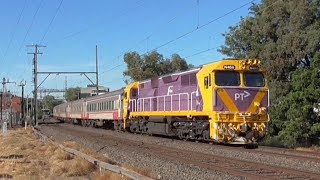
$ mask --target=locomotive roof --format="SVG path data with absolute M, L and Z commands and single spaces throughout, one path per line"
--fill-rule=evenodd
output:
M 224 63 L 228 61 L 231 62 L 229 61 L 234 61 L 247 60 L 245 59 L 229 58 L 226 58 L 216 61 L 205 64 L 203 64 L 193 68 L 191 68 L 185 71 L 180 71 L 168 74 L 162 75 L 163 76 L 158 76 L 159 80 L 160 79 L 164 77 L 178 75 L 186 74 L 191 73 L 195 71 L 199 71 L 203 66 L 212 65 L 219 63 Z M 150 82 L 149 81 L 153 78 L 149 79 L 148 79 L 140 81 L 140 83 Z M 156 76 L 155 77 L 156 79 Z

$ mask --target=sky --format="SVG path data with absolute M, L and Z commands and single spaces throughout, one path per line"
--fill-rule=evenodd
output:
M 126 66 L 123 62 L 124 53 L 134 51 L 143 54 L 155 50 L 169 58 L 173 53 L 177 53 L 189 63 L 197 66 L 219 60 L 226 57 L 216 50 L 225 43 L 222 34 L 228 31 L 228 27 L 236 25 L 242 17 L 248 16 L 251 0 L 107 0 L 94 0 L 90 1 L 78 0 L 2 0 L 0 7 L 0 76 L 18 84 L 7 84 L 7 89 L 19 96 L 22 88 L 16 85 L 26 81 L 25 94 L 30 96 L 33 88 L 32 77 L 32 54 L 35 50 L 27 45 L 39 44 L 47 46 L 39 49 L 41 53 L 38 57 L 38 71 L 44 72 L 61 71 L 95 71 L 95 46 L 98 45 L 99 73 L 99 84 L 110 88 L 110 90 L 115 90 L 125 86 L 123 75 Z M 67 80 L 67 87 L 84 87 L 91 82 L 83 75 L 60 75 L 52 74 L 44 81 L 40 88 L 57 89 L 64 89 Z M 38 75 L 39 84 L 45 79 L 47 75 Z M 95 75 L 87 76 L 95 82 Z M 257 0 L 253 3 L 261 2 Z M 198 53 L 207 50 L 206 52 Z

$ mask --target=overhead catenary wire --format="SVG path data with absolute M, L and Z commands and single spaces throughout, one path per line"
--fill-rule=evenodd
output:
M 45 32 L 42 37 L 40 42 L 42 42 L 39 44 L 42 44 L 44 40 L 52 25 L 60 9 L 62 5 L 64 0 L 61 0 L 56 10 L 54 15 L 51 20 Z
M 41 41 L 41 45 L 42 43 L 50 29 L 60 9 L 63 2 L 63 0 L 61 0 L 58 6 L 54 15 L 50 21 L 50 22 L 45 32 L 42 37 Z M 30 28 L 31 26 L 32 25 L 34 20 L 35 20 L 35 16 L 38 12 L 42 4 L 42 1 L 41 1 L 34 16 L 33 17 L 33 21 L 31 23 Z M 21 76 L 23 76 L 24 73 L 26 73 L 27 69 L 30 64 L 29 62 L 28 64 L 25 68 Z
M 201 29 L 216 21 L 221 19 L 244 7 L 248 6 L 248 5 L 253 3 L 253 2 L 257 0 L 252 0 L 248 2 L 234 9 L 233 9 L 230 11 L 204 24 L 189 31 L 179 36 L 164 43 L 160 45 L 153 49 L 153 50 L 157 50 L 180 39 Z
M 19 48 L 19 53 L 17 54 L 20 54 L 21 50 L 24 45 L 26 39 L 29 34 L 34 22 L 39 11 L 44 1 L 45 0 L 41 0 L 40 3 L 39 3 L 37 8 L 33 16 L 30 24 L 25 35 L 21 44 Z
M 158 26 L 161 27 L 156 29 L 159 30 L 160 28 L 165 26 L 166 25 L 171 23 L 175 20 L 181 15 L 187 12 L 189 11 L 187 11 L 182 8 L 181 10 L 166 22 L 161 24 L 161 25 Z M 153 36 L 157 33 L 154 32 L 152 33 L 148 33 L 148 35 L 141 40 L 133 46 L 133 47 L 126 51 L 130 51 L 139 44 L 145 41 L 151 39 L 149 38 Z M 119 64 L 118 64 L 115 66 L 107 70 L 102 72 L 101 74 L 100 72 L 100 75 L 115 69 L 124 65 L 126 64 L 123 62 Z M 119 55 L 112 59 L 114 59 L 119 57 L 122 55 Z M 148 50 L 148 46 L 147 48 L 147 52 L 149 52 Z M 124 52 L 120 53 L 122 54 L 126 52 Z M 107 65 L 103 65 L 101 67 L 105 66 Z M 149 44 L 148 42 L 147 47 Z
M 218 48 L 222 46 L 215 46 L 217 47 L 210 48 L 203 50 L 200 51 L 190 55 L 189 55 L 184 58 L 188 58 L 199 55 L 212 50 L 218 49 Z M 279 0 L 275 1 L 266 7 L 258 11 L 261 13 L 264 12 L 264 11 L 272 6 L 279 1 L 280 1 L 282 0 Z M 210 44 L 211 37 L 210 35 L 209 43 Z
M 19 15 L 17 21 L 14 26 L 10 34 L 10 37 L 9 42 L 4 52 L 3 53 L 3 58 L 5 59 L 8 53 L 10 47 L 14 38 L 16 31 L 18 28 L 18 26 L 22 18 L 22 15 L 27 5 L 27 0 L 25 0 L 22 8 L 20 12 L 19 11 Z M 9 73 L 7 71 L 6 74 L 3 76 L 8 76 Z
M 191 30 L 173 39 L 168 41 L 165 43 L 158 46 L 151 51 L 153 51 L 157 50 L 182 38 L 202 28 L 207 26 L 212 23 L 227 16 L 232 13 L 250 4 L 257 0 L 252 0 L 248 2 L 220 16 L 200 26 L 198 26 Z M 125 63 L 121 63 L 109 69 L 108 70 L 101 73 L 102 74 L 115 69 L 124 65 L 125 65 Z M 205 52 L 209 51 L 211 51 L 206 49 Z M 190 55 L 193 56 L 195 55 Z
M 229 12 L 221 17 L 221 16 L 200 26 L 196 29 L 189 33 L 189 32 L 186 33 L 181 36 L 183 37 L 179 36 L 178 39 L 172 41 L 168 41 L 170 42 L 157 48 L 158 49 L 171 43 L 177 40 L 182 38 L 187 35 L 192 33 L 197 30 L 197 29 L 202 28 L 215 21 L 220 19 L 229 14 L 230 14 L 235 11 L 255 1 L 250 1 L 250 2 L 244 5 L 239 8 L 237 8 L 237 9 L 230 12 Z M 195 56 L 199 54 L 204 53 L 208 51 L 215 49 L 213 48 L 208 48 L 210 49 L 203 50 L 201 51 L 188 56 L 186 57 L 190 57 Z M 109 71 L 117 68 L 123 65 L 124 64 L 120 64 L 113 67 L 106 71 Z M 117 57 L 119 57 L 118 55 Z
M 171 23 L 177 19 L 180 16 L 188 12 L 188 11 L 183 8 L 181 8 L 178 12 L 177 14 L 176 14 L 167 21 L 158 25 L 160 27 L 155 29 L 157 30 L 151 33 L 147 33 L 148 35 L 141 40 L 137 42 L 137 43 L 127 50 L 122 52 L 121 54 L 125 54 L 124 53 L 132 50 L 138 45 L 144 42 L 145 41 L 147 41 L 147 49 L 146 53 L 149 52 L 149 48 L 148 48 L 150 44 L 149 39 L 153 36 L 161 29 L 167 25 Z M 122 63 L 117 65 L 115 66 L 117 67 L 119 67 L 125 64 Z M 122 55 L 119 55 L 113 58 L 114 59 L 119 57 Z M 108 65 L 102 65 L 99 67 L 103 67 Z M 106 73 L 108 70 L 101 73 L 102 74 Z M 114 69 L 113 67 L 112 69 Z
M 96 26 L 102 24 L 101 22 L 96 22 L 96 23 L 90 26 L 88 26 L 82 29 L 75 32 L 73 32 L 63 37 L 62 39 L 68 39 L 76 36 L 91 29 Z M 138 8 L 144 5 L 140 2 L 142 2 L 146 0 L 141 0 L 139 1 L 138 1 L 134 4 L 138 4 L 138 5 L 132 8 L 123 10 L 118 17 L 125 15 L 129 13 L 129 10 L 133 10 Z
M 4 58 L 5 58 L 11 45 L 17 29 L 22 17 L 22 15 L 25 9 L 27 4 L 27 0 L 25 0 L 21 11 L 20 10 L 19 16 L 14 28 L 13 29 L 10 34 L 10 39 L 8 44 L 4 53 Z

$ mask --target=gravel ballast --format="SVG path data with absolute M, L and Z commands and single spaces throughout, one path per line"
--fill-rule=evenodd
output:
M 146 144 L 155 146 L 178 149 L 182 151 L 191 151 L 195 153 L 204 153 L 209 156 L 220 156 L 237 160 L 241 160 L 253 162 L 275 166 L 284 167 L 298 170 L 318 173 L 320 168 L 319 162 L 310 160 L 302 161 L 297 158 L 291 158 L 262 154 L 239 147 L 234 147 L 234 148 L 217 145 L 212 145 L 204 143 L 188 142 L 166 138 L 120 132 L 108 130 L 91 128 L 86 128 L 74 125 L 66 124 L 59 124 L 55 125 L 44 125 L 40 126 L 40 131 L 50 137 L 51 136 L 59 142 L 68 141 L 75 141 L 83 146 L 94 150 L 106 156 L 111 160 L 119 164 L 125 164 L 132 166 L 151 172 L 153 178 L 170 179 L 245 179 L 244 177 L 232 175 L 225 172 L 214 171 L 199 167 L 191 163 L 183 163 L 161 157 L 159 157 L 146 149 L 142 149 Z M 64 130 L 64 128 L 70 129 L 74 129 L 84 134 L 81 136 L 74 134 L 70 131 Z M 133 142 L 142 144 L 140 146 L 129 146 Z M 85 135 L 89 133 L 94 134 L 94 138 Z M 117 139 L 123 139 L 117 143 Z M 128 143 L 122 140 L 126 139 Z M 107 139 L 114 139 L 112 141 Z

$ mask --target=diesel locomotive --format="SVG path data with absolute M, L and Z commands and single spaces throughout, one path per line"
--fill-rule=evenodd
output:
M 258 142 L 267 134 L 266 127 L 269 120 L 268 110 L 269 104 L 269 92 L 267 84 L 265 71 L 261 68 L 261 64 L 259 60 L 251 59 L 227 59 L 218 61 L 185 71 L 153 78 L 139 82 L 133 82 L 124 88 L 108 93 L 58 105 L 54 109 L 53 114 L 56 118 L 64 121 L 68 121 L 85 126 L 102 127 L 111 127 L 116 130 L 140 133 L 162 135 L 194 140 L 209 141 L 231 144 L 246 144 Z

